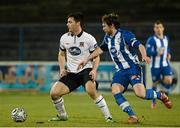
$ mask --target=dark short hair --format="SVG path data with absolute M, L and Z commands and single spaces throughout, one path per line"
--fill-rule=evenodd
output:
M 66 17 L 68 18 L 73 17 L 76 22 L 80 22 L 81 27 L 85 26 L 84 25 L 84 17 L 83 13 L 79 12 L 73 12 L 75 13 L 71 13 Z
M 102 22 L 104 22 L 109 26 L 113 24 L 114 24 L 114 25 L 117 30 L 120 26 L 120 20 L 119 15 L 114 13 L 109 13 L 111 14 L 105 14 L 102 18 Z
M 163 26 L 163 22 L 159 20 L 157 20 L 154 22 L 154 26 L 155 24 L 159 25 L 157 24 L 162 24 Z

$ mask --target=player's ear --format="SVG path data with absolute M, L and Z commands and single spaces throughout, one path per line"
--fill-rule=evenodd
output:
M 113 24 L 108 26 L 112 27 L 110 28 L 115 28 L 115 25 Z
M 81 25 L 80 21 L 77 21 L 76 24 L 80 26 L 81 26 Z

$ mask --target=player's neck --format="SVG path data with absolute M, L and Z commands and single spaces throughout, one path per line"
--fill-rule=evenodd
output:
M 163 39 L 164 36 L 162 35 L 158 35 L 156 36 L 160 39 Z
M 77 36 L 78 35 L 82 32 L 82 28 L 78 28 L 77 30 L 72 33 Z
M 161 39 L 163 39 L 164 35 L 162 34 L 156 34 L 157 37 Z
M 117 29 L 113 29 L 111 35 L 109 35 L 113 37 L 116 33 L 117 31 Z

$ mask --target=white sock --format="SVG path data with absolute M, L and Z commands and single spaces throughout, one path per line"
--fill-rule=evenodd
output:
M 57 100 L 53 101 L 55 107 L 60 117 L 61 116 L 66 116 L 66 114 L 67 114 L 65 109 L 64 102 L 64 101 L 62 97 Z
M 100 95 L 100 96 L 96 98 L 95 103 L 100 109 L 102 112 L 106 120 L 109 116 L 110 117 L 112 118 L 112 117 L 109 111 L 108 107 L 104 98 L 102 98 L 104 97 Z

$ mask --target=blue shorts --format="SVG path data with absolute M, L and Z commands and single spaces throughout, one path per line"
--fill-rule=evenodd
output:
M 172 74 L 172 70 L 170 66 L 169 65 L 165 67 L 155 68 L 151 68 L 152 81 L 154 82 L 162 80 L 164 76 L 171 76 Z
M 137 65 L 135 66 L 130 68 L 117 71 L 114 75 L 112 81 L 112 86 L 115 83 L 121 84 L 125 89 L 123 90 L 126 91 L 127 89 L 129 84 L 133 85 L 132 86 L 138 83 L 143 83 L 144 85 L 143 73 L 142 68 Z

